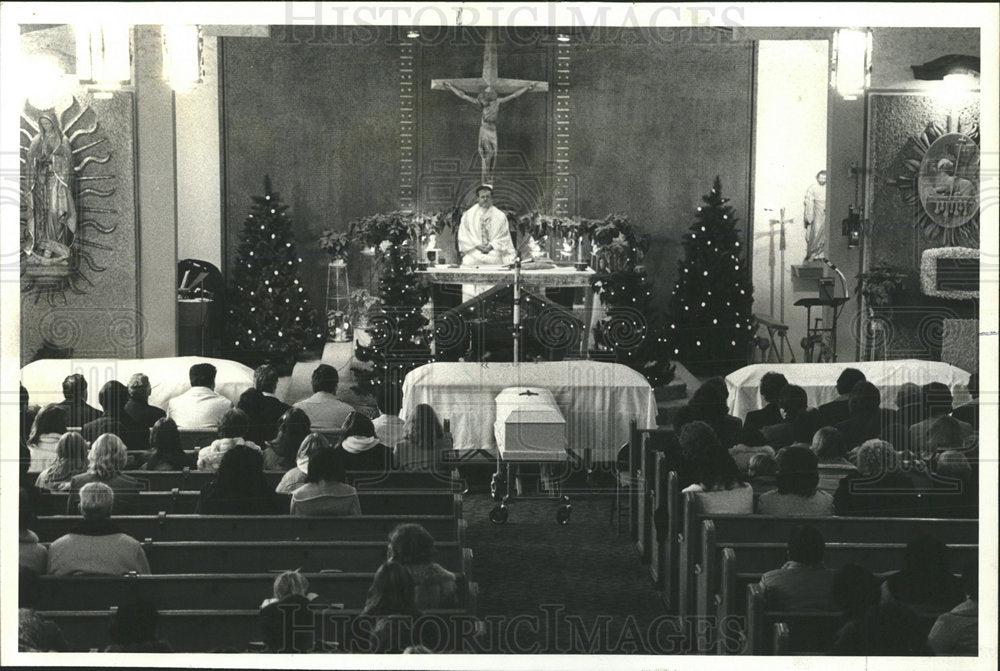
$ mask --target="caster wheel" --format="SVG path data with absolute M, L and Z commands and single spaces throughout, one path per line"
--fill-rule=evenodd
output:
M 498 505 L 491 510 L 489 514 L 489 518 L 492 523 L 500 525 L 506 523 L 508 519 L 508 508 L 504 505 Z
M 494 473 L 491 480 L 490 489 L 491 497 L 497 501 L 501 501 L 505 496 L 507 487 L 505 477 L 500 473 Z
M 556 516 L 557 523 L 561 525 L 565 525 L 569 523 L 571 514 L 571 507 L 567 502 L 557 509 Z

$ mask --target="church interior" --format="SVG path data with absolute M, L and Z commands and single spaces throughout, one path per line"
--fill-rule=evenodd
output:
M 980 591 L 995 625 L 996 592 L 978 586 L 979 567 L 996 567 L 996 538 L 979 529 L 996 507 L 996 452 L 996 331 L 995 288 L 979 253 L 996 254 L 996 120 L 987 109 L 996 93 L 996 11 L 978 27 L 783 26 L 560 23 L 532 26 L 486 21 L 347 25 L 317 14 L 249 24 L 158 25 L 105 14 L 77 23 L 6 22 L 19 72 L 5 65 L 4 182 L 4 257 L 18 258 L 19 276 L 3 284 L 4 322 L 4 393 L 20 382 L 19 424 L 5 403 L 2 441 L 8 455 L 20 425 L 20 458 L 3 460 L 3 510 L 19 510 L 19 568 L 4 552 L 3 582 L 19 586 L 18 646 L 5 616 L 3 657 L 78 665 L 68 652 L 219 653 L 223 666 L 257 653 L 479 655 L 500 654 L 966 656 L 996 659 L 996 632 L 977 618 Z M 19 204 L 19 251 L 13 251 L 13 202 Z

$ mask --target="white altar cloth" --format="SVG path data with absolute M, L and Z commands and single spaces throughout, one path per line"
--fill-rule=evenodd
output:
M 522 363 L 455 363 L 441 362 L 424 365 L 409 373 L 404 380 L 401 418 L 406 419 L 418 404 L 430 404 L 440 419 L 449 419 L 455 448 L 461 450 L 482 449 L 496 455 L 494 428 L 496 417 L 495 398 L 503 389 L 517 386 L 549 389 L 566 421 L 569 448 L 581 455 L 589 448 L 595 461 L 605 462 L 613 460 L 620 446 L 629 439 L 629 420 L 635 418 L 640 428 L 656 428 L 656 406 L 652 389 L 645 378 L 627 366 L 600 362 L 575 360 L 559 362 Z
M 747 366 L 732 373 L 725 379 L 729 391 L 732 414 L 743 419 L 748 412 L 761 408 L 762 404 L 759 394 L 759 381 L 768 370 L 783 374 L 789 383 L 803 387 L 807 393 L 809 406 L 814 407 L 833 400 L 838 396 L 834 384 L 844 368 L 854 368 L 860 370 L 880 391 L 883 407 L 895 408 L 895 395 L 903 383 L 910 382 L 921 385 L 934 381 L 941 382 L 949 386 L 955 399 L 955 406 L 970 400 L 965 385 L 970 377 L 969 373 L 946 363 L 920 360 L 892 360 L 888 361 L 829 363 L 779 364 L 766 363 Z
M 127 386 L 129 378 L 137 372 L 148 375 L 152 388 L 149 403 L 165 410 L 170 399 L 190 389 L 189 368 L 196 363 L 210 363 L 217 368 L 215 391 L 236 403 L 243 392 L 253 386 L 253 369 L 234 361 L 191 356 L 144 359 L 51 359 L 34 361 L 21 369 L 21 383 L 29 392 L 31 404 L 43 405 L 63 401 L 62 382 L 66 376 L 77 373 L 83 374 L 88 384 L 88 404 L 99 409 L 98 397 L 101 387 L 110 380 L 117 380 Z

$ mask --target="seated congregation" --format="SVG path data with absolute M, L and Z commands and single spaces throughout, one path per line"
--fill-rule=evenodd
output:
M 434 628 L 413 626 L 425 615 L 436 617 L 472 612 L 476 588 L 469 580 L 471 550 L 462 546 L 461 498 L 449 473 L 435 454 L 444 431 L 433 409 L 423 405 L 406 424 L 398 418 L 401 390 L 398 385 L 376 400 L 381 412 L 376 422 L 337 398 L 338 373 L 328 365 L 318 365 L 312 376 L 313 396 L 290 406 L 274 396 L 278 375 L 270 365 L 260 366 L 236 406 L 214 391 L 215 368 L 201 363 L 190 368 L 190 388 L 162 409 L 148 404 L 151 382 L 144 374 L 133 375 L 127 385 L 111 380 L 100 389 L 101 411 L 87 404 L 87 382 L 81 374 L 70 375 L 63 383 L 64 402 L 32 408 L 26 390 L 21 389 L 20 600 L 20 650 L 27 651 L 107 650 L 119 653 L 256 649 L 277 652 L 349 651 L 354 652 L 450 651 L 447 637 L 433 636 Z M 192 613 L 218 610 L 216 641 L 176 640 L 193 628 Z M 183 527 L 186 522 L 215 516 L 232 525 L 234 541 Z M 156 511 L 179 524 L 172 532 L 136 532 L 134 524 L 156 523 Z M 273 594 L 258 606 L 246 602 L 247 586 L 258 587 L 273 580 Z M 305 621 L 318 627 L 308 641 L 297 633 Z M 233 565 L 212 568 L 208 563 L 213 552 Z M 280 564 L 309 568 L 269 575 Z M 261 515 L 277 521 L 271 532 L 262 531 Z M 201 545 L 202 566 L 188 555 Z M 107 624 L 94 633 L 94 617 Z

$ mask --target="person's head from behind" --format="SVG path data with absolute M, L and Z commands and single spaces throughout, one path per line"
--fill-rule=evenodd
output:
M 99 436 L 91 446 L 88 456 L 89 466 L 88 470 L 96 475 L 102 481 L 109 480 L 125 468 L 127 457 L 127 450 L 125 445 L 116 434 L 106 433 Z
M 214 389 L 215 385 L 217 368 L 213 365 L 208 363 L 200 363 L 192 366 L 189 370 L 189 381 L 191 387 L 206 387 L 210 389 Z
M 112 622 L 109 629 L 109 638 L 112 644 L 123 646 L 152 642 L 156 640 L 156 632 L 159 616 L 156 606 L 150 601 L 144 598 L 139 598 L 120 605 L 112 617 Z
M 737 439 L 737 444 L 752 447 L 761 447 L 767 445 L 767 439 L 760 430 L 753 428 L 748 428 L 744 427 L 739 431 Z
M 848 402 L 850 415 L 865 415 L 876 411 L 880 408 L 881 398 L 879 390 L 875 385 L 867 381 L 857 382 L 852 391 Z
M 151 394 L 151 384 L 148 377 L 142 373 L 136 373 L 130 377 L 127 385 L 128 395 L 131 399 L 142 402 L 146 402 Z
M 779 393 L 779 406 L 782 416 L 787 420 L 793 420 L 808 409 L 808 397 L 805 389 L 797 385 L 786 384 Z
M 333 449 L 325 436 L 319 433 L 311 433 L 302 441 L 296 453 L 296 460 L 297 466 L 303 473 L 308 474 L 310 460 L 321 451 L 329 451 Z
M 311 421 L 307 414 L 299 408 L 291 407 L 281 416 L 277 435 L 272 444 L 276 452 L 283 458 L 291 458 L 295 456 L 304 439 L 310 434 Z
M 218 432 L 219 438 L 245 438 L 250 426 L 250 417 L 243 411 L 237 408 L 233 408 L 225 412 L 220 420 Z
M 927 446 L 932 453 L 951 448 L 962 448 L 964 439 L 960 422 L 949 415 L 941 415 L 934 419 L 929 432 L 929 442 Z
M 724 404 L 728 404 L 729 392 L 727 384 L 724 378 L 720 377 L 714 377 L 705 381 L 702 386 L 708 386 L 715 389 L 722 400 Z
M 346 467 L 343 460 L 342 451 L 330 448 L 320 450 L 310 457 L 305 482 L 310 483 L 328 482 L 333 481 L 343 483 L 346 478 Z
M 733 459 L 719 441 L 714 431 L 708 424 L 698 421 L 687 423 L 682 427 L 678 440 L 680 444 L 682 457 L 688 465 L 692 479 L 707 489 L 718 487 L 730 488 L 742 482 L 742 477 Z
M 727 414 L 728 409 L 717 387 L 706 383 L 701 386 L 693 393 L 688 405 L 692 412 L 695 419 L 702 421 L 713 421 Z
M 433 560 L 434 552 L 434 540 L 430 533 L 420 524 L 407 523 L 398 525 L 391 533 L 389 537 L 388 556 L 388 561 L 394 561 L 409 566 L 429 563 Z
M 65 399 L 73 401 L 86 401 L 88 386 L 86 380 L 82 374 L 77 373 L 67 376 L 62 383 L 62 390 Z
M 949 579 L 948 556 L 947 548 L 943 542 L 928 534 L 920 534 L 907 544 L 904 556 L 904 570 L 915 580 L 939 581 Z
M 979 378 L 978 371 L 971 374 L 966 386 L 970 396 L 977 401 L 979 397 Z
M 859 382 L 866 381 L 866 377 L 860 370 L 853 368 L 845 368 L 839 376 L 836 382 L 836 389 L 838 394 L 843 396 L 850 394 L 854 387 Z
M 63 434 L 67 431 L 68 414 L 63 408 L 56 405 L 48 405 L 40 410 L 35 418 L 30 432 L 28 438 L 28 444 L 34 444 L 42 436 L 48 434 Z
M 817 430 L 813 437 L 811 448 L 818 459 L 822 461 L 833 461 L 845 458 L 847 452 L 845 440 L 842 433 L 837 429 L 831 426 L 826 426 Z
M 953 398 L 950 390 L 947 385 L 939 382 L 930 382 L 922 387 L 923 408 L 929 417 L 937 417 L 949 414 L 953 408 Z
M 399 415 L 402 404 L 402 383 L 394 376 L 388 375 L 379 387 L 376 399 L 377 406 L 380 412 L 387 415 L 395 416 Z
M 320 364 L 313 372 L 311 378 L 311 385 L 314 393 L 321 392 L 336 394 L 337 388 L 339 381 L 339 374 L 335 368 L 326 364 Z
M 280 574 L 275 580 L 273 584 L 273 597 L 279 601 L 291 596 L 296 595 L 306 597 L 309 591 L 309 580 L 297 570 L 293 571 L 286 571 Z
M 157 420 L 153 425 L 150 432 L 149 446 L 155 452 L 163 454 L 181 452 L 181 444 L 179 430 L 174 420 L 168 417 L 164 417 Z
M 792 528 L 789 536 L 787 551 L 789 560 L 810 566 L 818 565 L 823 561 L 825 550 L 825 541 L 821 533 L 816 527 L 809 525 L 797 525 Z
M 80 433 L 75 431 L 65 433 L 61 436 L 57 445 L 57 459 L 65 463 L 70 473 L 80 473 L 85 471 L 88 466 L 88 445 L 86 441 Z
M 341 438 L 344 439 L 351 437 L 370 438 L 376 437 L 373 421 L 361 412 L 353 411 L 346 418 L 342 426 Z
M 279 377 L 277 370 L 272 366 L 267 363 L 256 368 L 253 375 L 254 381 L 254 388 L 259 391 L 272 394 L 275 393 Z
M 261 491 L 261 484 L 264 480 L 263 465 L 263 457 L 259 451 L 245 445 L 235 445 L 224 453 L 220 462 L 216 476 L 217 491 L 230 493 L 243 492 L 250 494 L 255 494 Z
M 436 414 L 431 406 L 426 404 L 418 404 L 408 419 L 404 431 L 405 435 L 413 442 L 428 449 L 432 449 L 435 442 L 443 436 L 443 430 Z
M 779 400 L 781 390 L 789 383 L 783 374 L 771 371 L 764 374 L 761 379 L 759 385 L 759 392 L 762 399 L 767 403 L 775 403 Z
M 978 563 L 977 559 L 973 558 L 966 561 L 963 566 L 961 581 L 963 592 L 967 598 L 973 601 L 978 601 Z
M 896 466 L 897 455 L 892 445 L 881 439 L 872 439 L 862 443 L 857 452 L 856 463 L 859 473 L 866 477 L 875 477 L 894 470 Z
M 88 520 L 102 520 L 110 518 L 114 501 L 114 492 L 110 486 L 101 482 L 91 482 L 83 486 L 79 492 L 79 509 L 82 516 Z
M 748 475 L 754 478 L 775 476 L 777 472 L 777 465 L 775 459 L 771 456 L 767 454 L 756 454 L 748 461 Z
M 896 406 L 900 410 L 921 404 L 922 392 L 920 386 L 912 382 L 904 382 L 897 391 L 895 398 Z
M 127 388 L 122 384 L 116 380 L 111 380 L 103 385 L 99 393 L 99 402 L 103 409 L 106 415 L 119 415 L 124 411 L 124 407 L 129 400 Z
M 817 458 L 810 448 L 802 446 L 789 446 L 778 451 L 775 458 L 777 469 L 776 483 L 779 493 L 810 497 L 814 495 L 819 481 Z
M 878 579 L 868 570 L 857 564 L 847 564 L 837 570 L 833 579 L 832 595 L 834 602 L 838 609 L 850 619 L 856 619 L 862 617 L 867 610 L 878 603 L 880 598 L 880 584 Z
M 376 571 L 373 581 L 368 593 L 363 614 L 372 615 L 412 614 L 416 611 L 414 582 L 408 569 L 400 563 L 395 561 L 387 561 Z

